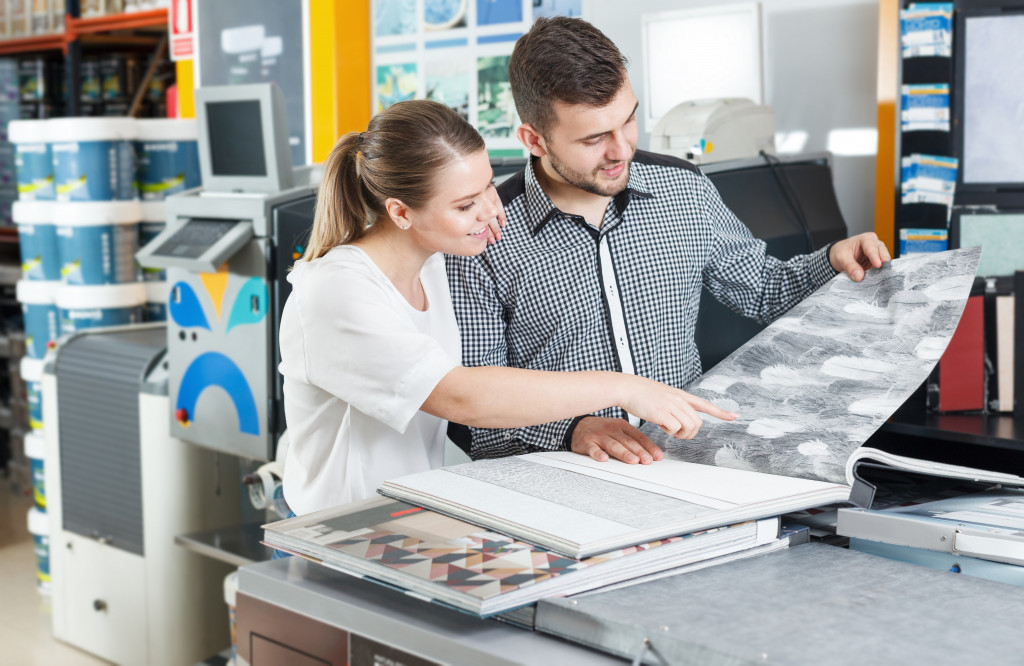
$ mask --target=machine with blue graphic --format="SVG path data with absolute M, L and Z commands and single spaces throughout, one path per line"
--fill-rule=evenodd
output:
M 167 227 L 136 254 L 142 266 L 166 269 L 169 294 L 167 321 L 171 435 L 216 450 L 254 459 L 273 459 L 277 438 L 285 430 L 277 337 L 281 312 L 291 287 L 285 278 L 292 262 L 302 254 L 311 224 L 319 175 L 313 167 L 291 168 L 283 97 L 273 83 L 205 88 L 196 90 L 198 138 L 203 187 L 166 198 Z

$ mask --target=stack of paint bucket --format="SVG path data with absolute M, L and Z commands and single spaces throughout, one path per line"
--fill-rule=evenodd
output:
M 20 363 L 20 373 L 26 389 L 30 431 L 24 436 L 25 452 L 30 464 L 36 505 L 28 513 L 28 529 L 34 536 L 39 590 L 47 593 L 50 588 L 49 557 L 49 526 L 45 507 L 44 458 L 41 386 L 44 356 L 50 344 L 55 342 L 59 334 L 59 319 L 56 306 L 56 295 L 60 285 L 60 268 L 53 215 L 55 194 L 52 163 L 46 133 L 46 121 L 12 121 L 8 126 L 9 139 L 15 144 L 15 157 L 18 197 L 12 208 L 12 216 L 18 227 L 23 279 L 17 283 L 16 294 L 22 308 L 25 332 L 26 354 Z
M 28 511 L 28 528 L 34 539 L 37 570 L 37 588 L 44 593 L 49 593 L 51 584 L 49 564 L 49 549 L 50 533 L 48 515 L 46 511 L 44 438 L 40 431 L 32 431 L 24 436 L 26 458 L 30 460 L 35 505 Z
M 139 195 L 142 200 L 142 220 L 139 226 L 139 246 L 144 246 L 163 230 L 166 224 L 165 197 L 200 186 L 200 176 L 195 120 L 142 119 L 137 122 L 137 135 L 135 149 L 138 160 L 137 179 Z M 165 321 L 168 292 L 165 270 L 139 268 L 139 278 L 146 284 L 146 320 L 151 321 Z
M 137 279 L 134 257 L 136 251 L 141 210 L 135 186 L 135 160 L 133 142 L 136 132 L 136 121 L 130 118 L 113 117 L 109 118 L 63 118 L 48 121 L 47 132 L 52 154 L 57 203 L 53 207 L 62 285 L 58 290 L 56 300 L 60 313 L 62 334 L 99 326 L 126 325 L 141 322 L 146 289 Z
M 133 324 L 147 319 L 164 320 L 168 293 L 163 272 L 143 271 L 134 260 L 136 250 L 160 231 L 165 223 L 164 197 L 200 185 L 194 120 L 136 120 L 129 118 L 89 118 L 11 121 L 8 132 L 15 147 L 18 193 L 12 214 L 19 230 L 23 275 L 17 286 L 17 297 L 23 309 L 26 337 L 26 356 L 19 365 L 27 393 L 30 433 L 25 439 L 35 479 L 43 480 L 41 383 L 45 353 L 59 336 L 89 327 Z M 42 485 L 36 486 L 37 507 L 29 514 L 30 529 L 35 536 L 41 590 L 49 587 L 45 491 Z

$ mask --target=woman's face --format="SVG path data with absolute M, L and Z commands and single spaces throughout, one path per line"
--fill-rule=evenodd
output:
M 436 177 L 434 194 L 424 207 L 409 211 L 410 227 L 408 231 L 424 249 L 434 252 L 467 256 L 479 254 L 486 248 L 489 236 L 488 224 L 494 224 L 500 209 L 500 201 L 492 184 L 493 173 L 486 150 L 482 150 L 450 162 Z

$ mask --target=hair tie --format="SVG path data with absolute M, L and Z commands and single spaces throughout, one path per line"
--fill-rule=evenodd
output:
M 360 132 L 357 138 L 357 144 L 360 148 L 363 144 L 364 132 Z

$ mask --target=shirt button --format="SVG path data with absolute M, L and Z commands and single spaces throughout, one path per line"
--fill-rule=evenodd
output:
M 510 433 L 506 433 L 504 437 L 505 441 L 507 442 L 511 441 L 512 437 L 512 434 Z

